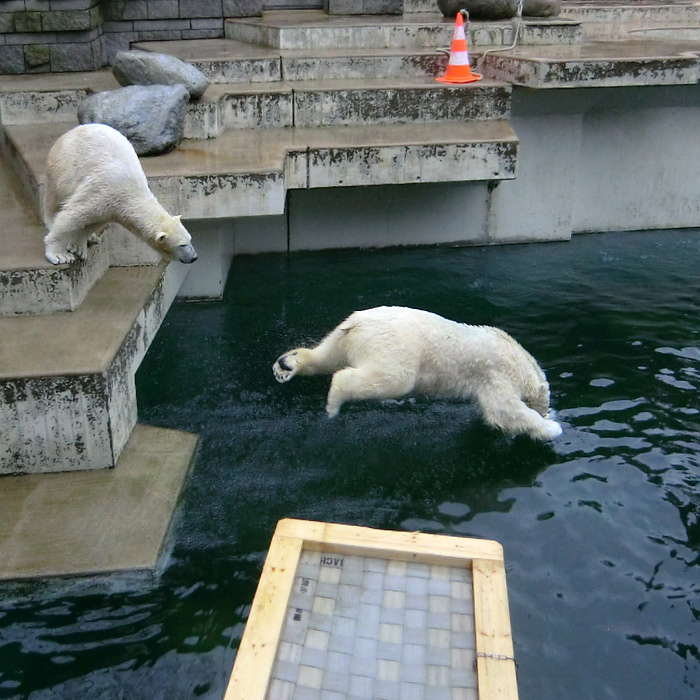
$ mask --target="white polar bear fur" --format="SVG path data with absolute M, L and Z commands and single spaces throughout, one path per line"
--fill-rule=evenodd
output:
M 524 433 L 541 440 L 553 439 L 562 433 L 561 425 L 548 418 L 550 391 L 545 375 L 533 357 L 507 333 L 494 327 L 461 324 L 426 311 L 402 307 L 379 307 L 355 312 L 339 325 L 315 348 L 298 348 L 282 355 L 272 367 L 278 382 L 286 382 L 296 375 L 333 374 L 326 409 L 331 418 L 336 416 L 345 401 L 367 399 L 394 399 L 414 393 L 437 397 L 475 400 L 480 407 L 486 422 L 508 434 Z
M 186 263 L 195 262 L 197 255 L 191 243 L 191 237 L 177 216 L 170 216 L 151 192 L 137 155 L 128 140 L 117 130 L 102 124 L 85 124 L 72 129 L 60 137 L 51 148 L 47 160 L 44 202 L 44 219 L 49 231 L 44 240 L 46 258 L 53 264 L 69 263 L 86 257 L 88 241 L 93 242 L 91 236 L 110 222 L 117 222 L 141 238 L 164 257 Z

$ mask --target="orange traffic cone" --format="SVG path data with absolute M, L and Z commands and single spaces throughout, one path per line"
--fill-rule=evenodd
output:
M 456 14 L 456 20 L 449 61 L 447 68 L 446 73 L 443 77 L 437 77 L 435 81 L 453 83 L 467 83 L 480 80 L 482 76 L 471 71 L 464 24 L 461 12 Z

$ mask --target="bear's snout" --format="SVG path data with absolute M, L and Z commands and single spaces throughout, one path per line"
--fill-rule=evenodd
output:
M 186 264 L 190 264 L 196 261 L 198 257 L 195 248 L 190 244 L 185 244 L 178 247 L 177 252 L 177 256 L 180 262 Z

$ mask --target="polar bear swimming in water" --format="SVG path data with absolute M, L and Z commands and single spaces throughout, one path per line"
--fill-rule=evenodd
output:
M 47 159 L 44 201 L 44 220 L 50 230 L 44 239 L 46 259 L 53 264 L 71 263 L 86 257 L 88 243 L 95 241 L 96 233 L 113 221 L 121 224 L 169 260 L 191 263 L 197 259 L 197 253 L 191 243 L 191 237 L 178 216 L 171 216 L 160 204 L 150 190 L 139 160 L 129 141 L 118 131 L 104 124 L 85 124 L 73 128 L 56 140 L 49 152 Z
M 533 357 L 507 333 L 495 327 L 460 324 L 424 310 L 385 306 L 355 312 L 333 330 L 314 348 L 297 348 L 282 355 L 272 366 L 278 382 L 288 382 L 294 375 L 333 374 L 326 407 L 329 417 L 335 417 L 345 401 L 368 399 L 396 399 L 414 393 L 443 398 L 476 400 L 487 423 L 511 435 L 523 433 L 540 440 L 553 439 L 562 433 L 561 425 L 548 418 L 550 393 L 545 375 Z

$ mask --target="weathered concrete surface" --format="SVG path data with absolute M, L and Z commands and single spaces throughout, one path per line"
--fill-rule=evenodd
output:
M 158 157 L 143 159 L 142 163 L 153 193 L 168 211 L 181 214 L 185 219 L 220 218 L 280 214 L 284 212 L 286 190 L 290 189 L 426 182 L 490 180 L 515 177 L 517 138 L 505 120 L 482 121 L 356 126 L 343 126 L 335 128 L 260 129 L 228 131 L 211 141 L 184 140 L 178 149 Z M 48 148 L 70 125 L 10 126 L 8 134 L 21 152 L 34 178 L 41 179 Z
M 509 112 L 510 89 L 508 85 L 487 79 L 465 86 L 453 86 L 436 83 L 433 78 L 403 78 L 390 81 L 366 79 L 277 83 L 267 86 L 259 84 L 213 86 L 201 101 L 188 105 L 185 120 L 184 134 L 186 138 L 214 138 L 230 129 L 262 129 L 296 127 L 370 125 L 472 120 L 507 119 Z
M 637 86 L 688 85 L 697 83 L 700 76 L 700 43 L 641 40 L 622 42 L 587 42 L 578 46 L 561 47 L 519 47 L 511 51 L 492 53 L 486 56 L 479 69 L 485 75 L 521 86 L 536 88 L 612 87 Z
M 196 450 L 197 437 L 188 433 L 136 425 L 115 469 L 86 472 L 2 477 L 0 487 L 0 581 L 67 576 L 79 576 L 120 571 L 154 571 L 158 565 L 171 526 L 172 518 Z
M 279 82 L 268 85 L 257 83 L 224 85 L 218 84 L 211 87 L 200 101 L 188 105 L 185 116 L 183 137 L 199 139 L 213 138 L 230 129 L 277 128 L 289 127 L 293 125 L 293 91 L 286 83 Z
M 6 125 L 36 123 L 39 116 L 42 123 L 53 122 L 62 122 L 75 120 L 78 106 L 83 99 L 94 92 L 113 89 L 119 87 L 116 80 L 109 71 L 97 71 L 85 73 L 47 74 L 2 76 L 2 89 L 0 93 L 0 123 Z
M 136 421 L 134 374 L 153 338 L 186 273 L 184 265 L 162 265 L 149 267 L 111 268 L 94 287 L 77 310 L 68 314 L 0 318 L 0 424 L 3 428 L 0 438 L 0 474 L 47 472 L 105 468 L 114 466 Z
M 282 79 L 279 51 L 265 47 L 255 46 L 237 41 L 221 39 L 199 39 L 201 40 L 137 42 L 133 48 L 145 51 L 166 52 L 192 64 L 202 72 L 212 84 L 251 83 L 278 81 Z
M 414 13 L 398 17 L 388 16 L 330 16 L 322 12 L 309 11 L 301 18 L 290 13 L 271 13 L 260 18 L 226 20 L 225 37 L 235 41 L 283 50 L 322 49 L 354 49 L 449 48 L 454 30 L 454 17 L 447 18 L 437 14 Z M 546 41 L 559 44 L 570 44 L 580 38 L 580 29 L 576 20 L 553 18 L 527 18 L 524 22 L 524 42 L 531 43 Z M 514 38 L 512 20 L 471 22 L 466 29 L 467 42 L 471 46 L 509 45 Z M 546 33 L 537 28 L 542 22 L 546 28 Z
M 427 122 L 501 120 L 509 117 L 510 87 L 506 84 L 485 80 L 459 87 L 445 85 L 426 78 L 404 79 L 389 82 L 377 80 L 335 81 L 317 81 L 294 84 L 294 125 L 298 127 L 398 124 L 415 124 Z M 434 128 L 438 133 L 443 126 L 436 124 Z
M 656 2 L 627 4 L 622 2 L 612 4 L 604 3 L 599 4 L 566 0 L 562 5 L 561 15 L 581 23 L 585 38 L 601 40 L 624 40 L 645 38 L 679 40 L 700 40 L 700 5 L 696 2 L 678 2 L 668 3 Z

